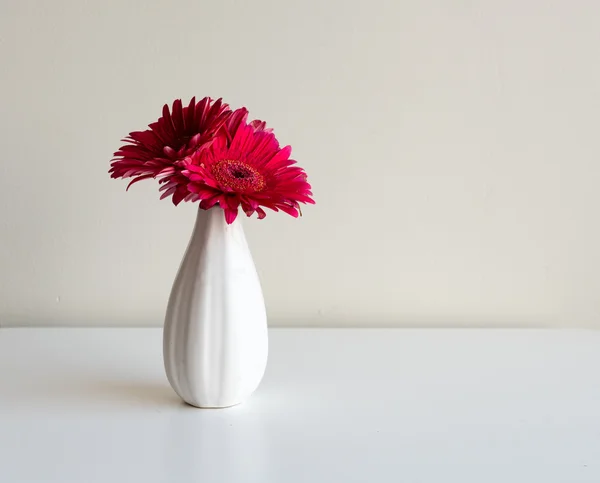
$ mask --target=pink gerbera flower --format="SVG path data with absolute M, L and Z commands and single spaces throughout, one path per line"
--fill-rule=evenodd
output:
M 246 122 L 247 110 L 241 109 L 233 113 L 223 133 L 211 143 L 196 151 L 184 161 L 186 169 L 181 173 L 189 178 L 187 188 L 200 202 L 200 208 L 209 209 L 217 204 L 224 209 L 226 222 L 230 224 L 236 219 L 240 205 L 248 217 L 256 212 L 260 220 L 267 215 L 262 207 L 283 211 L 295 217 L 299 216 L 300 208 L 299 203 L 314 203 L 311 197 L 312 193 L 303 169 L 293 165 L 297 162 L 290 158 L 291 146 L 280 148 L 279 144 L 270 129 L 266 129 L 265 123 L 260 121 Z
M 208 96 L 196 103 L 193 97 L 187 107 L 182 107 L 182 100 L 174 100 L 171 113 L 167 104 L 163 108 L 163 115 L 157 122 L 150 124 L 148 130 L 132 132 L 123 141 L 127 143 L 116 152 L 109 172 L 112 178 L 124 178 L 135 177 L 126 188 L 141 180 L 151 178 L 160 178 L 163 193 L 162 198 L 171 196 L 175 206 L 190 195 L 187 186 L 189 180 L 182 174 L 183 160 L 204 145 L 212 141 L 217 133 L 229 119 L 232 113 L 227 104 L 222 103 L 221 98 L 214 102 Z

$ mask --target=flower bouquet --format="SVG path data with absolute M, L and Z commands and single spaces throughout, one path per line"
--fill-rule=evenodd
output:
M 291 146 L 281 147 L 272 130 L 259 120 L 248 121 L 247 108 L 232 110 L 219 99 L 215 101 L 207 97 L 197 102 L 194 97 L 185 108 L 179 99 L 163 107 L 162 116 L 146 130 L 131 132 L 113 158 L 109 172 L 112 178 L 133 178 L 127 188 L 144 179 L 157 179 L 160 186 L 161 199 L 170 198 L 176 206 L 183 201 L 199 203 L 194 230 L 173 285 L 167 308 L 163 337 L 163 351 L 166 372 L 171 386 L 184 401 L 196 407 L 225 407 L 237 404 L 247 399 L 260 383 L 266 366 L 268 349 L 266 313 L 260 282 L 238 216 L 240 208 L 248 217 L 256 213 L 259 220 L 266 216 L 265 208 L 297 217 L 301 214 L 300 203 L 314 203 L 305 172 L 290 158 Z

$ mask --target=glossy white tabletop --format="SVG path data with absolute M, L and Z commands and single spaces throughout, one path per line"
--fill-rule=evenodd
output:
M 260 388 L 246 404 L 223 410 L 200 410 L 181 403 L 169 387 L 162 365 L 160 329 L 0 329 L 0 482 L 80 483 L 237 482 L 284 483 L 308 482 L 481 483 L 598 483 L 600 479 L 600 332 L 548 330 L 416 330 L 280 329 L 271 331 L 271 354 L 266 376 Z

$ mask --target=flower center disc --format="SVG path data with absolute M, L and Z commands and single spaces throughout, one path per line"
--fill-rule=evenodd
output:
M 215 178 L 220 185 L 224 187 L 229 188 L 235 191 L 261 191 L 265 186 L 264 176 L 253 167 L 240 161 L 234 160 L 223 160 L 218 162 L 213 166 L 212 171 Z

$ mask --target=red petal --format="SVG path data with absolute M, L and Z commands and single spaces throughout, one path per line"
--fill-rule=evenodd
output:
M 238 212 L 237 208 L 236 210 L 225 209 L 224 211 L 227 224 L 232 224 L 235 220 L 237 216 Z
M 278 207 L 283 211 L 296 218 L 300 215 L 299 214 L 296 208 L 283 204 L 279 204 Z
M 198 194 L 201 199 L 207 199 L 219 194 L 219 193 L 205 185 L 193 183 L 189 185 L 189 191 Z
M 197 174 L 193 174 L 193 173 L 188 175 L 186 174 L 188 179 L 191 181 L 195 182 L 199 182 L 203 183 L 205 178 L 204 176 Z
M 184 132 L 185 127 L 182 109 L 182 103 L 181 99 L 178 99 L 173 102 L 172 111 L 172 119 L 175 131 L 178 132 Z
M 164 154 L 169 158 L 171 159 L 175 159 L 177 158 L 177 154 L 175 150 L 168 146 L 165 146 L 163 149 Z
M 243 107 L 242 108 L 235 110 L 231 115 L 227 124 L 227 132 L 229 135 L 229 140 L 231 140 L 235 135 L 241 124 L 244 123 L 247 118 L 248 114 L 248 110 Z
M 194 129 L 195 125 L 195 108 L 196 104 L 195 97 L 192 97 L 191 101 L 186 109 L 185 116 L 185 126 L 187 131 L 189 132 Z
M 160 197 L 161 200 L 167 198 L 173 194 L 176 191 L 177 187 L 175 186 L 171 186 L 165 191 L 164 192 Z M 167 187 L 167 185 L 164 186 Z
M 279 150 L 272 158 L 268 161 L 267 166 L 276 166 L 288 160 L 291 153 L 292 148 L 288 145 Z
M 186 160 L 185 166 L 186 170 L 187 170 L 198 173 L 203 173 L 204 170 L 203 169 L 201 166 L 194 164 Z
M 133 140 L 142 144 L 150 146 L 154 146 L 158 144 L 158 140 L 153 132 L 149 130 L 144 131 L 132 132 L 129 135 Z M 123 140 L 126 141 L 128 140 Z
M 198 133 L 192 137 L 188 143 L 188 147 L 190 148 L 194 148 L 198 145 L 201 138 L 201 134 Z
M 173 202 L 176 207 L 180 202 L 184 200 L 188 193 L 188 191 L 186 187 L 178 187 L 177 191 L 173 194 Z
M 240 203 L 240 202 L 239 198 L 235 195 L 227 195 L 229 196 L 225 196 L 225 201 L 229 209 L 238 211 L 237 210 Z
M 126 192 L 130 187 L 131 186 L 139 181 L 150 178 L 152 178 L 155 176 L 152 174 L 149 174 L 145 175 L 139 176 L 133 179 L 128 185 L 126 189 Z
M 196 123 L 195 127 L 200 130 L 204 126 L 207 112 L 210 105 L 211 99 L 208 97 L 204 97 L 206 98 L 201 99 L 196 106 Z
M 221 196 L 220 192 L 219 194 L 214 195 L 213 197 L 201 200 L 200 204 L 200 208 L 204 209 L 206 210 L 211 208 L 216 204 L 217 204 Z

